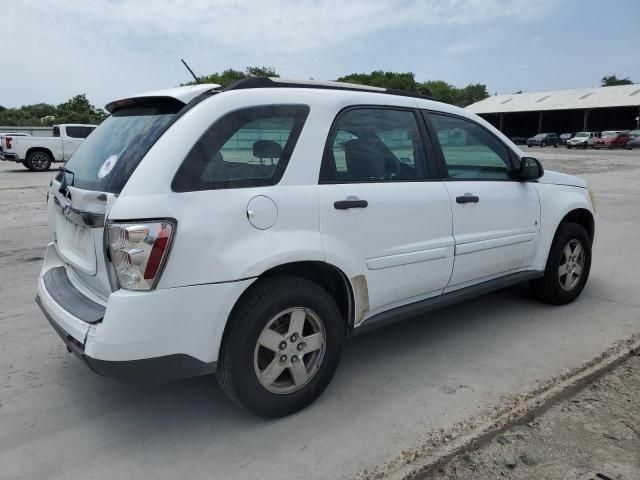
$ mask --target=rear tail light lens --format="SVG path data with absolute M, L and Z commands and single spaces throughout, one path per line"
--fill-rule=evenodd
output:
M 137 223 L 109 223 L 107 230 L 109 252 L 121 287 L 130 290 L 150 290 L 155 287 L 163 266 L 166 261 L 175 228 L 173 223 L 167 220 L 160 221 Z
M 5 138 L 5 146 L 7 149 L 11 149 L 12 147 L 12 143 L 11 145 L 12 139 L 13 138 L 8 136 L 6 137 Z

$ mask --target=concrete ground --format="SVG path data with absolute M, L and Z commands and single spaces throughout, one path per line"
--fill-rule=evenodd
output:
M 491 478 L 510 480 L 542 479 L 549 480 L 636 480 L 640 478 L 640 406 L 637 400 L 640 395 L 640 356 L 632 356 L 612 371 L 587 385 L 584 389 L 552 406 L 549 410 L 528 423 L 511 427 L 478 450 L 463 453 L 424 477 L 433 480 L 483 480 Z
M 554 307 L 539 303 L 518 288 L 502 291 L 350 340 L 335 378 L 321 398 L 307 410 L 281 420 L 264 420 L 243 412 L 226 399 L 211 376 L 149 387 L 125 385 L 95 375 L 66 351 L 32 300 L 44 246 L 50 237 L 46 229 L 45 192 L 52 173 L 34 174 L 14 164 L 0 163 L 0 435 L 0 475 L 7 479 L 140 478 L 328 479 L 349 478 L 386 461 L 423 440 L 428 431 L 448 426 L 499 401 L 502 396 L 531 390 L 541 382 L 597 355 L 616 341 L 640 331 L 640 249 L 640 153 L 616 150 L 600 152 L 537 148 L 526 151 L 562 171 L 564 165 L 598 173 L 584 175 L 595 191 L 599 220 L 591 277 L 582 296 L 570 306 Z

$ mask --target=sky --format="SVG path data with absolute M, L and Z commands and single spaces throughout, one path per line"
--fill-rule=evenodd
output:
M 82 92 L 97 106 L 131 94 L 179 85 L 192 79 L 179 60 L 183 57 L 197 74 L 202 75 L 230 68 L 242 70 L 247 66 L 273 66 L 283 77 L 330 80 L 348 73 L 385 70 L 414 73 L 417 81 L 441 79 L 460 87 L 472 83 L 485 83 L 491 94 L 598 86 L 603 75 L 614 74 L 640 81 L 640 0 L 246 0 L 0 0 L 0 52 L 0 106 L 11 107 L 41 102 L 58 104 Z

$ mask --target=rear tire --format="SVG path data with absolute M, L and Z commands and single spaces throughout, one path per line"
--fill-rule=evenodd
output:
M 564 223 L 559 226 L 554 239 L 552 243 L 543 277 L 532 281 L 531 285 L 536 296 L 540 299 L 548 303 L 559 305 L 570 303 L 578 297 L 582 291 L 589 276 L 591 261 L 591 240 L 586 230 L 580 225 L 573 223 Z
M 546 143 L 543 141 L 540 146 L 543 148 L 546 147 Z
M 318 285 L 305 279 L 286 276 L 277 276 L 260 280 L 241 298 L 230 316 L 220 352 L 217 370 L 218 381 L 225 392 L 235 403 L 259 415 L 267 417 L 279 417 L 291 414 L 308 406 L 324 391 L 334 374 L 340 359 L 344 337 L 344 326 L 339 309 L 330 294 Z
M 46 152 L 41 150 L 37 150 L 30 153 L 25 160 L 24 165 L 30 170 L 36 172 L 41 172 L 49 170 L 52 162 L 52 157 Z

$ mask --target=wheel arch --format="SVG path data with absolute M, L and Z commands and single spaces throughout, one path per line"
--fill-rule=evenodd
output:
M 233 315 L 234 310 L 240 305 L 246 295 L 263 279 L 276 276 L 291 276 L 303 278 L 317 284 L 325 290 L 334 298 L 341 314 L 345 329 L 345 334 L 349 336 L 353 329 L 355 314 L 355 301 L 353 285 L 346 274 L 339 268 L 327 262 L 315 260 L 306 260 L 304 261 L 294 261 L 277 265 L 270 268 L 261 273 L 236 301 L 232 309 L 229 318 Z
M 51 150 L 45 147 L 37 146 L 33 147 L 31 147 L 26 151 L 25 156 L 25 160 L 28 159 L 29 155 L 37 151 L 40 151 L 45 153 L 49 155 L 50 158 L 52 163 L 56 161 Z
M 559 227 L 564 223 L 575 223 L 580 225 L 586 229 L 590 239 L 593 243 L 595 231 L 595 220 L 592 212 L 585 208 L 575 208 L 567 213 L 560 221 L 556 228 L 556 234 Z

